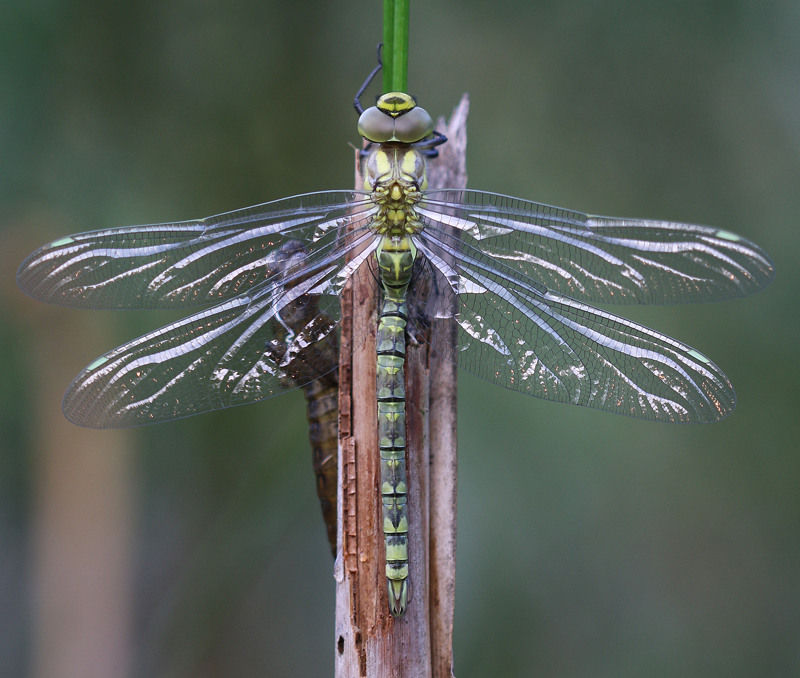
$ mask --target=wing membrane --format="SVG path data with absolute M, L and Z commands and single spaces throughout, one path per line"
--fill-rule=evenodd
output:
M 686 303 L 724 300 L 748 295 L 769 285 L 774 276 L 774 266 L 767 254 L 754 243 L 727 231 L 694 225 L 643 220 L 599 217 L 491 193 L 461 190 L 432 190 L 425 193 L 425 201 L 418 211 L 434 228 L 444 226 L 458 229 L 469 244 L 494 260 L 564 296 L 592 303 L 636 304 L 641 303 Z
M 706 422 L 723 418 L 733 410 L 736 395 L 723 372 L 699 352 L 664 335 L 582 303 L 679 303 L 727 299 L 752 293 L 770 284 L 775 272 L 770 258 L 753 243 L 725 231 L 687 224 L 595 217 L 486 192 L 428 190 L 417 210 L 427 228 L 412 237 L 422 255 L 410 293 L 411 329 L 424 337 L 424 323 L 451 317 L 458 325 L 456 343 L 441 338 L 435 348 L 481 378 L 531 395 L 659 421 Z M 301 386 L 335 369 L 340 315 L 337 293 L 359 267 L 370 264 L 378 240 L 369 228 L 377 208 L 366 192 L 326 192 L 302 195 L 197 221 L 96 231 L 62 239 L 38 250 L 19 267 L 18 284 L 30 296 L 63 305 L 90 308 L 174 308 L 213 303 L 217 305 L 128 343 L 98 359 L 76 378 L 64 398 L 64 413 L 77 424 L 103 428 L 146 424 L 261 400 L 293 386 Z M 353 345 L 358 345 L 371 328 L 355 327 Z M 346 254 L 362 250 L 347 263 Z
M 270 278 L 273 272 L 267 264 L 269 253 L 291 238 L 308 246 L 312 258 L 332 249 L 338 235 L 346 228 L 356 229 L 367 224 L 375 208 L 365 193 L 339 191 L 306 194 L 195 221 L 121 228 L 85 233 L 58 240 L 36 251 L 19 268 L 17 280 L 21 289 L 34 298 L 66 306 L 110 309 L 179 308 L 225 301 L 256 288 Z
M 427 230 L 415 238 L 419 248 L 427 257 L 433 256 L 440 288 L 446 280 L 445 294 L 440 293 L 439 309 L 454 308 L 452 316 L 459 326 L 457 345 L 437 345 L 432 347 L 474 374 L 502 386 L 544 399 L 581 405 L 641 418 L 668 422 L 703 423 L 727 417 L 735 405 L 735 394 L 729 381 L 717 366 L 690 347 L 643 326 L 544 289 L 538 281 L 526 279 L 515 269 L 500 263 L 469 244 Z M 446 310 L 437 317 L 447 317 Z
M 63 408 L 66 416 L 76 424 L 98 428 L 115 428 L 167 421 L 203 412 L 262 400 L 283 391 L 288 383 L 301 386 L 335 368 L 329 357 L 338 344 L 339 307 L 337 297 L 314 295 L 314 306 L 318 309 L 321 299 L 327 321 L 321 324 L 313 317 L 298 319 L 294 308 L 294 326 L 290 329 L 280 315 L 307 294 L 338 273 L 336 266 L 330 265 L 308 273 L 288 289 L 276 283 L 253 298 L 243 295 L 147 334 L 104 355 L 80 373 L 65 394 Z

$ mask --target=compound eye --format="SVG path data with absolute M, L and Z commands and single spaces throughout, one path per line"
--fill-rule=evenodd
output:
M 358 124 L 358 131 L 360 135 L 370 141 L 378 143 L 383 143 L 392 139 L 394 132 L 394 119 L 374 106 L 367 109 L 361 114 Z
M 394 135 L 395 139 L 403 143 L 413 143 L 421 140 L 430 135 L 433 131 L 433 123 L 429 113 L 420 107 L 416 107 L 395 119 L 395 126 Z

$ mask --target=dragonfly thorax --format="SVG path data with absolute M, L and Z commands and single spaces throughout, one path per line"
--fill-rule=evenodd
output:
M 380 208 L 372 223 L 372 227 L 377 233 L 394 237 L 400 237 L 418 232 L 422 227 L 414 209 L 421 198 L 420 191 L 427 188 L 427 182 L 424 157 L 417 151 L 406 145 L 382 144 L 368 156 L 365 166 L 365 189 L 370 191 L 373 202 Z

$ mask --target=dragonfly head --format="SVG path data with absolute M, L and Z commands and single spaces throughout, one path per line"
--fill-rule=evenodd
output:
M 433 122 L 427 111 L 417 106 L 413 97 L 405 93 L 399 92 L 391 92 L 381 96 L 376 105 L 365 110 L 359 118 L 358 127 L 359 134 L 369 141 L 377 143 L 396 142 L 411 144 L 419 141 L 430 135 L 433 131 Z

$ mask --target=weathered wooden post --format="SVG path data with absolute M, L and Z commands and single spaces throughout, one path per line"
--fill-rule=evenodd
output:
M 342 348 L 340 371 L 338 546 L 335 574 L 337 583 L 336 610 L 336 678 L 377 677 L 449 678 L 452 674 L 452 638 L 455 580 L 456 482 L 456 368 L 452 362 L 433 352 L 427 344 L 408 345 L 406 369 L 407 419 L 407 448 L 410 599 L 406 615 L 400 619 L 392 618 L 387 600 L 381 506 L 379 488 L 380 474 L 377 435 L 375 342 L 377 291 L 376 280 L 365 266 L 342 294 Z M 429 186 L 433 188 L 463 188 L 466 184 L 466 124 L 469 101 L 465 94 L 447 125 L 442 119 L 436 127 L 448 137 L 439 158 L 428 163 Z M 436 320 L 432 332 L 455 335 L 453 320 Z M 356 153 L 356 187 L 364 186 Z M 354 334 L 367 340 L 352 344 Z

